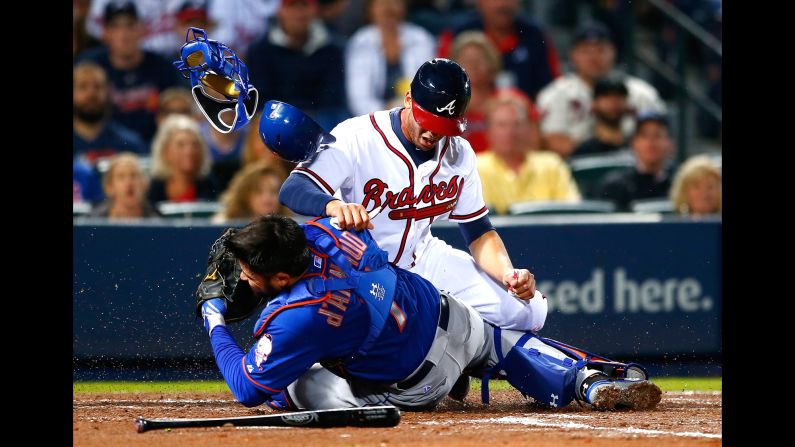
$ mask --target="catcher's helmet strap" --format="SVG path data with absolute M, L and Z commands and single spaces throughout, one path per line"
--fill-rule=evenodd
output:
M 256 111 L 256 107 L 258 102 L 258 92 L 255 87 L 250 87 L 248 91 L 248 98 L 241 101 L 234 101 L 218 99 L 208 94 L 202 85 L 195 85 L 192 89 L 193 96 L 202 113 L 208 120 L 215 129 L 222 133 L 227 133 L 242 127 L 252 118 Z M 222 113 L 228 110 L 234 110 L 234 118 L 231 124 L 225 122 L 221 117 Z

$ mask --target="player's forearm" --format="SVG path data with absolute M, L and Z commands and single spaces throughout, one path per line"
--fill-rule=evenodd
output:
M 324 192 L 310 180 L 301 174 L 291 174 L 283 184 L 279 193 L 279 201 L 295 213 L 307 216 L 324 216 L 327 203 L 336 199 L 332 196 Z
M 243 362 L 242 360 L 245 355 L 244 351 L 240 348 L 225 326 L 218 326 L 213 329 L 210 339 L 216 362 L 225 380 L 236 399 L 246 407 L 252 407 L 262 404 L 269 396 L 266 395 L 248 381 L 243 370 Z
M 513 265 L 502 240 L 496 231 L 489 231 L 473 241 L 469 246 L 470 251 L 477 265 L 484 271 L 497 281 L 502 282 L 503 276 L 507 270 L 513 269 Z

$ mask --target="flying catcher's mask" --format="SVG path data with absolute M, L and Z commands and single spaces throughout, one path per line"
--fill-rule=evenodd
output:
M 200 109 L 216 130 L 222 133 L 227 133 L 245 126 L 255 113 L 258 99 L 258 91 L 249 83 L 247 67 L 232 50 L 222 43 L 207 38 L 207 34 L 203 29 L 190 27 L 186 34 L 186 42 L 181 49 L 180 59 L 173 63 L 183 76 L 191 80 L 193 96 Z M 221 118 L 222 113 L 229 110 L 234 111 L 234 120 L 230 125 Z

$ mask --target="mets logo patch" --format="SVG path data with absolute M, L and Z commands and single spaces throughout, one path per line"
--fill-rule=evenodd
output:
M 267 359 L 272 350 L 272 337 L 268 334 L 266 334 L 261 337 L 257 343 L 255 351 L 255 362 L 257 367 L 259 371 L 263 371 L 262 365 Z

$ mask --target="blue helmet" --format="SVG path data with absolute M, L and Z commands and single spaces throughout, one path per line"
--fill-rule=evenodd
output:
M 297 107 L 277 100 L 270 100 L 264 105 L 259 126 L 260 137 L 267 147 L 283 159 L 296 163 L 308 160 L 315 154 L 320 146 L 336 141 L 335 137 L 324 131 L 322 127 Z

